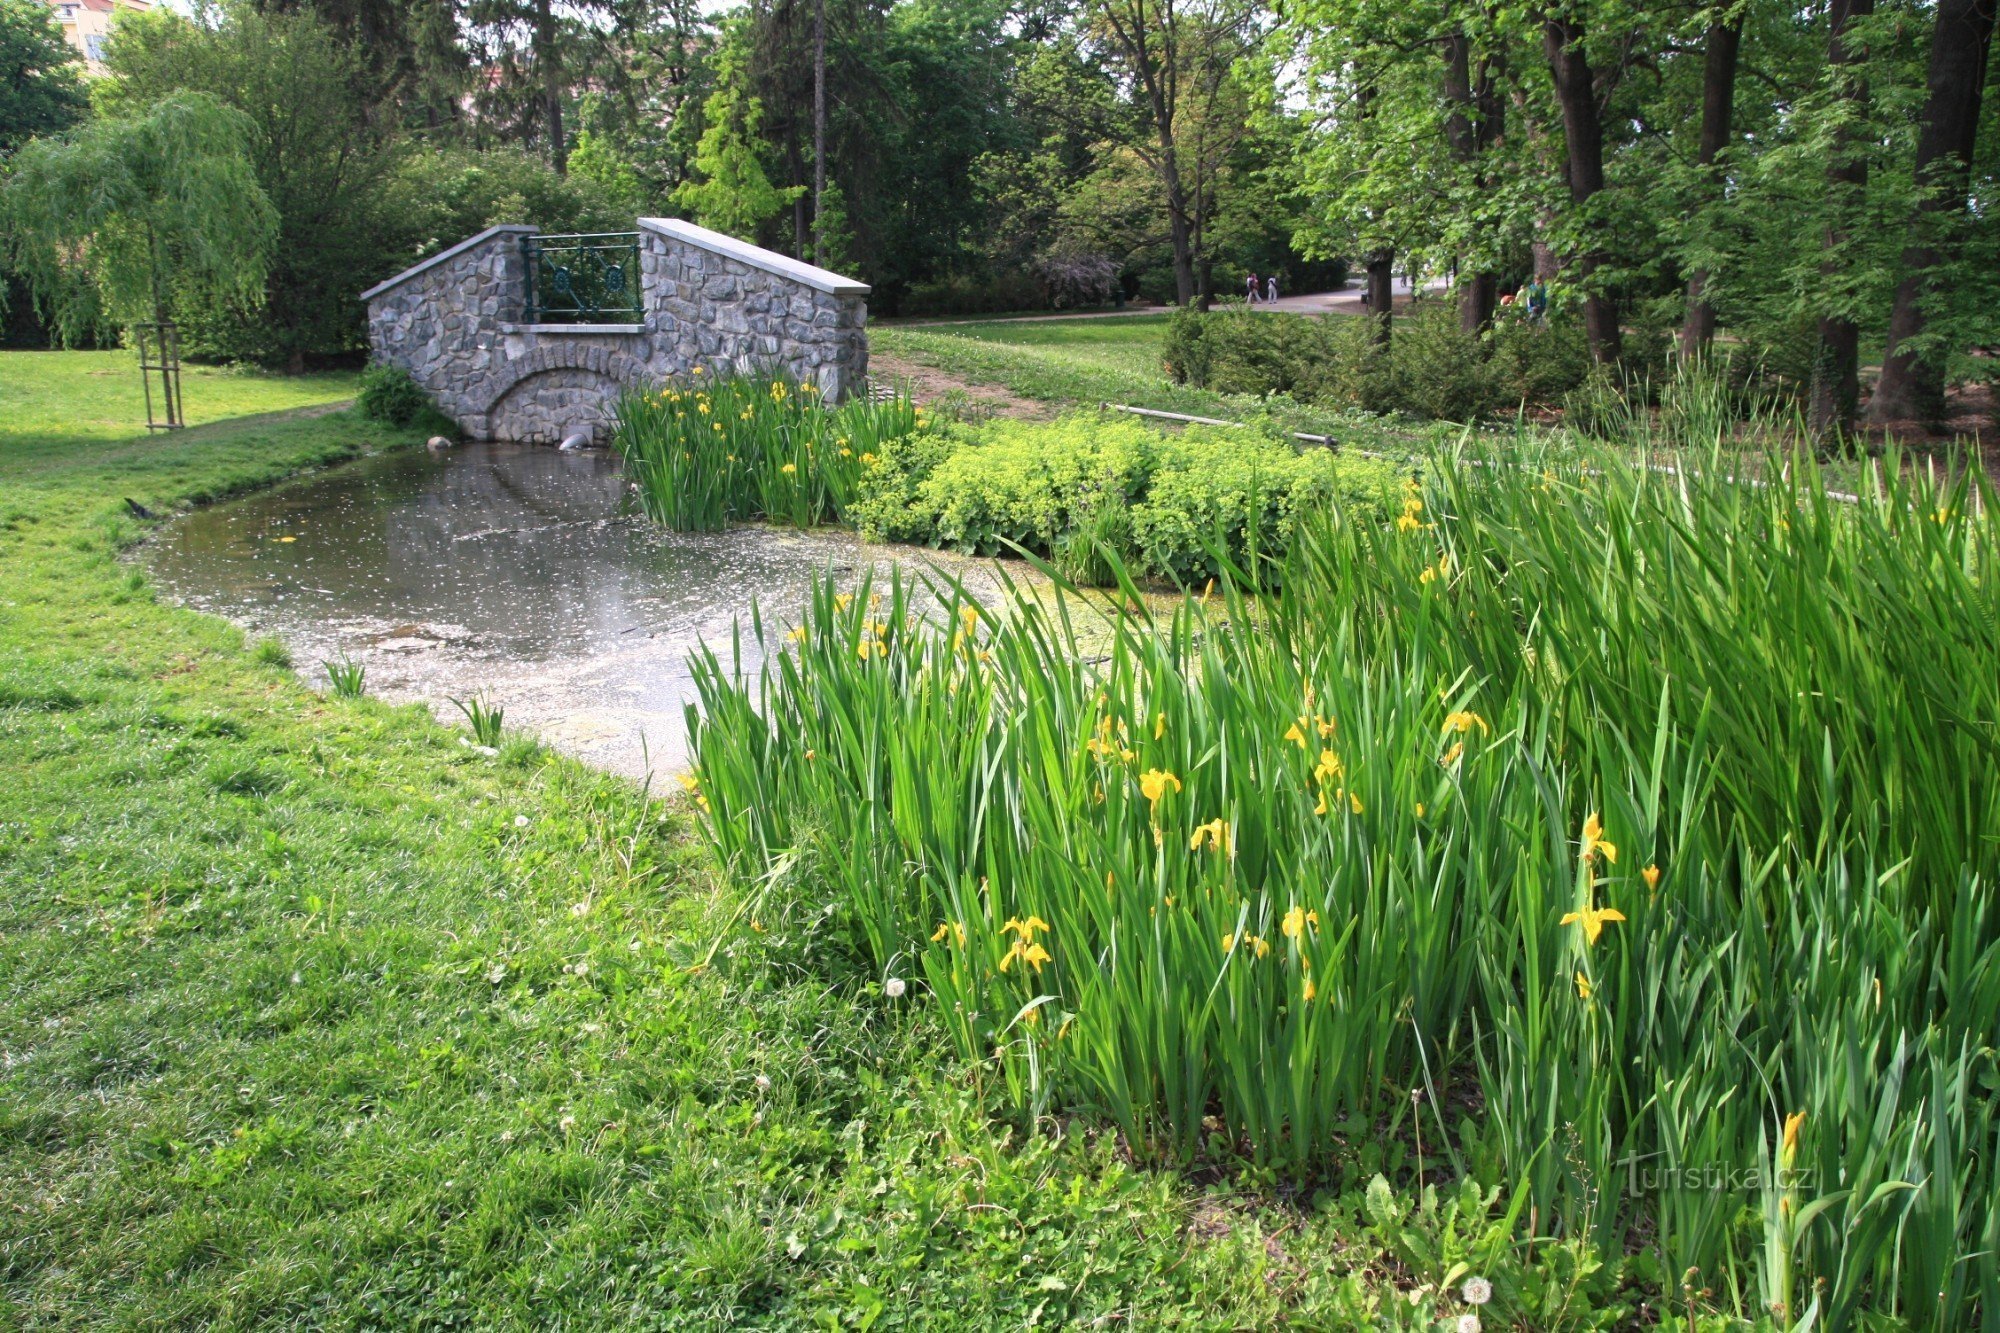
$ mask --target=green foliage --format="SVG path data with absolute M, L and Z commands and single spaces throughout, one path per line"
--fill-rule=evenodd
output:
M 910 979 L 916 1012 L 947 1027 L 971 1078 L 1028 1124 L 1072 1112 L 1106 1117 L 1145 1161 L 1229 1161 L 1238 1150 L 1293 1177 L 1391 1137 L 1461 1178 L 1455 1221 L 1424 1191 L 1417 1211 L 1372 1188 L 1368 1213 L 1381 1245 L 1426 1274 L 1534 1238 L 1536 1269 L 1495 1290 L 1497 1323 L 1550 1328 L 1613 1299 L 1606 1258 L 1653 1288 L 1656 1311 L 1743 1323 L 1814 1306 L 1824 1327 L 1973 1328 L 2000 1293 L 1993 1142 L 2000 933 L 1987 885 L 1999 871 L 2000 781 L 1986 759 L 2000 714 L 1995 633 L 2000 554 L 1993 493 L 1974 471 L 1938 484 L 1892 466 L 1857 504 L 1835 503 L 1809 458 L 1771 456 L 1762 488 L 1733 481 L 1720 454 L 1698 474 L 1660 475 L 1611 453 L 1523 439 L 1504 448 L 1435 456 L 1394 517 L 1343 510 L 1297 525 L 1279 598 L 1183 599 L 1167 613 L 1100 617 L 1020 591 L 989 609 L 949 582 L 892 582 L 876 605 L 823 588 L 754 678 L 706 658 L 694 739 L 705 832 L 736 879 L 823 911 L 881 974 Z
M 1290 444 L 1255 431 L 1191 430 L 1171 440 L 1162 453 L 1143 501 L 1132 508 L 1132 545 L 1136 570 L 1187 585 L 1238 570 L 1262 586 L 1275 587 L 1282 579 L 1282 566 L 1299 524 L 1338 514 L 1342 521 L 1370 522 L 1381 514 L 1394 490 L 1395 467 L 1380 461 L 1346 457 L 1326 449 L 1295 450 Z
M 514 148 L 427 147 L 410 150 L 401 161 L 395 178 L 387 187 L 389 211 L 403 219 L 410 244 L 404 256 L 388 261 L 404 265 L 443 249 L 490 226 L 502 223 L 529 223 L 557 233 L 630 230 L 634 221 L 617 182 L 606 188 L 594 173 L 557 174 L 544 160 Z
M 176 300 L 254 306 L 261 301 L 277 222 L 271 204 L 256 180 L 246 148 L 253 128 L 245 116 L 201 93 L 177 93 L 130 117 L 101 117 L 63 138 L 33 141 L 16 155 L 0 196 L 8 261 L 30 279 L 41 301 L 55 304 L 55 320 L 65 330 L 75 330 L 95 312 L 76 299 L 73 275 L 88 275 L 112 318 L 125 324 L 171 317 Z
M 819 199 L 813 225 L 814 247 L 813 262 L 820 266 L 836 272 L 845 272 L 851 267 L 854 241 L 845 193 L 836 181 L 829 180 Z
M 1083 582 L 1112 583 L 1118 562 L 1146 577 L 1185 582 L 1213 577 L 1228 562 L 1273 572 L 1271 557 L 1288 543 L 1297 514 L 1345 505 L 1371 510 L 1394 474 L 1388 466 L 1314 450 L 1303 454 L 1263 431 L 1196 428 L 1172 436 L 1131 417 L 1080 413 L 1046 424 L 1003 421 L 900 441 L 865 477 L 851 514 L 865 538 L 912 541 L 972 554 L 996 555 L 1017 548 L 1054 558 Z
M 33 137 L 62 131 L 83 117 L 89 105 L 80 75 L 80 63 L 62 35 L 52 7 L 39 0 L 0 0 L 0 158 L 16 150 Z M 0 289 L 0 303 L 4 303 L 5 291 Z
M 365 666 L 361 663 L 346 657 L 323 661 L 322 665 L 332 696 L 343 699 L 361 699 L 365 693 Z
M 356 405 L 367 416 L 398 426 L 410 426 L 425 414 L 437 415 L 437 410 L 429 397 L 405 368 L 378 362 L 370 364 L 362 373 Z
M 244 117 L 246 155 L 277 220 L 260 299 L 250 305 L 206 301 L 189 292 L 174 302 L 189 354 L 302 369 L 308 356 L 339 352 L 362 345 L 365 308 L 357 298 L 362 286 L 396 268 L 409 243 L 408 220 L 389 207 L 387 185 L 400 165 L 400 139 L 373 104 L 360 49 L 311 8 L 265 12 L 240 4 L 190 18 L 164 8 L 120 22 L 106 56 L 114 75 L 99 98 L 108 115 L 134 114 L 182 91 L 199 91 Z
M 1165 368 L 1176 381 L 1231 394 L 1284 395 L 1300 401 L 1377 412 L 1400 412 L 1419 419 L 1471 422 L 1516 409 L 1558 407 L 1588 376 L 1592 362 L 1578 322 L 1562 316 L 1540 325 L 1509 313 L 1482 337 L 1463 333 L 1454 308 L 1445 301 L 1429 301 L 1396 321 L 1392 342 L 1382 347 L 1370 319 L 1339 316 L 1304 318 L 1234 309 L 1205 314 L 1184 310 L 1172 316 L 1165 348 Z
M 477 745 L 497 751 L 504 741 L 504 708 L 476 695 L 469 700 L 451 699 L 452 703 L 466 719 Z
M 761 225 L 791 205 L 805 191 L 803 184 L 780 188 L 772 184 L 760 158 L 757 134 L 763 111 L 760 101 L 743 90 L 744 69 L 739 60 L 728 58 L 741 48 L 726 43 L 715 89 L 703 107 L 706 126 L 693 157 L 692 169 L 701 178 L 684 181 L 675 191 L 675 202 L 691 212 L 696 222 L 733 236 L 754 240 Z
M 716 531 L 735 521 L 768 518 L 801 527 L 843 520 L 862 476 L 875 465 L 886 442 L 922 427 L 925 414 L 906 396 L 880 402 L 858 397 L 831 408 L 821 402 L 817 386 L 774 376 L 726 376 L 707 379 L 698 374 L 687 383 L 628 393 L 620 400 L 614 446 L 622 456 L 643 508 L 651 518 L 681 531 Z

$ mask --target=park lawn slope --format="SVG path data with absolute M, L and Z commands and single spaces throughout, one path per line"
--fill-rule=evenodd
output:
M 477 755 L 420 709 L 321 698 L 226 623 L 155 603 L 143 572 L 119 556 L 143 529 L 124 509 L 217 498 L 413 438 L 344 414 L 229 422 L 162 439 L 108 444 L 54 430 L 0 435 L 0 1070 L 0 1325 L 11 1327 L 506 1326 L 973 1327 L 1081 1324 L 1112 1314 L 1142 1326 L 1256 1326 L 1369 1298 L 1330 1263 L 1359 1203 L 1308 1213 L 1129 1169 L 1109 1136 L 1030 1135 L 990 1122 L 936 1026 L 902 1016 L 811 927 L 747 931 L 757 906 L 720 887 L 681 814 L 628 784 L 543 753 L 517 765 Z
M 1391 422 L 1308 406 L 1279 395 L 1264 397 L 1222 393 L 1173 382 L 1161 363 L 1167 316 L 1123 316 L 1069 320 L 995 321 L 946 326 L 899 326 L 870 329 L 871 352 L 898 361 L 927 367 L 975 385 L 995 385 L 1021 397 L 1064 407 L 1115 404 L 1235 421 L 1266 418 L 1279 429 L 1331 436 L 1346 444 L 1410 453 L 1423 433 Z

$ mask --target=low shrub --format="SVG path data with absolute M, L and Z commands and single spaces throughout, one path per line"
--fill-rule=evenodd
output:
M 1189 431 L 1163 447 L 1144 501 L 1133 507 L 1131 541 L 1138 569 L 1151 576 L 1190 586 L 1224 574 L 1224 559 L 1253 574 L 1258 586 L 1276 586 L 1298 520 L 1334 514 L 1369 521 L 1379 518 L 1393 491 L 1397 470 L 1387 462 L 1347 457 L 1320 448 L 1299 452 L 1284 441 L 1253 431 Z
M 1170 322 L 1164 353 L 1165 370 L 1176 381 L 1220 392 L 1265 396 L 1282 393 L 1302 402 L 1448 421 L 1476 421 L 1523 407 L 1554 407 L 1583 384 L 1592 367 L 1582 329 L 1574 319 L 1536 325 L 1506 312 L 1485 335 L 1470 335 L 1459 327 L 1456 305 L 1448 301 L 1429 299 L 1396 318 L 1386 347 L 1379 339 L 1376 323 L 1369 318 L 1280 316 L 1237 309 L 1205 313 L 1179 311 Z
M 1433 299 L 1413 307 L 1410 313 L 1395 320 L 1387 356 L 1390 400 L 1395 409 L 1423 419 L 1468 422 L 1488 417 L 1498 401 L 1483 336 L 1462 331 L 1455 303 Z
M 375 361 L 362 371 L 357 405 L 364 415 L 398 426 L 410 426 L 426 413 L 437 413 L 429 395 L 416 383 L 408 369 Z
M 1567 395 L 1581 387 L 1591 374 L 1592 362 L 1582 326 L 1575 320 L 1533 323 L 1521 312 L 1509 311 L 1498 318 L 1487 342 L 1492 389 L 1500 411 L 1561 403 Z
M 908 437 L 891 446 L 865 478 L 850 515 L 868 539 L 917 542 L 970 554 L 993 555 L 1016 546 L 1054 559 L 1074 578 L 1094 584 L 1114 581 L 1106 554 L 1144 577 L 1186 582 L 1214 576 L 1224 560 L 1245 563 L 1257 549 L 1261 568 L 1288 543 L 1294 513 L 1343 504 L 1377 505 L 1394 475 L 1390 465 L 1317 451 L 1301 455 L 1289 442 L 1257 429 L 1194 428 L 1175 436 L 1130 418 L 1080 412 L 1048 424 L 1008 421 Z
M 915 317 L 949 315 L 1002 313 L 1046 308 L 1051 302 L 1048 287 L 1034 275 L 1015 270 L 997 275 L 958 274 L 912 285 L 902 297 L 893 314 Z
M 872 497 L 881 485 L 880 499 L 863 499 L 854 512 L 864 536 L 880 539 L 891 534 L 968 554 L 996 555 L 1015 545 L 1045 554 L 1087 514 L 1108 500 L 1128 506 L 1149 479 L 1161 432 L 1133 419 L 1077 413 L 1050 424 L 1000 420 L 980 427 L 960 427 L 942 450 L 898 458 L 896 471 L 885 468 L 870 473 L 863 490 Z

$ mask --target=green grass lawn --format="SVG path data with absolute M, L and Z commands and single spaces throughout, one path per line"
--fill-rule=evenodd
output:
M 997 321 L 952 326 L 948 333 L 989 343 L 1004 344 L 1020 350 L 1024 355 L 1037 353 L 1068 363 L 1143 378 L 1161 378 L 1161 351 L 1168 318 L 1167 314 L 1136 316 L 1115 316 L 1069 320 Z
M 146 406 L 135 355 L 128 351 L 78 352 L 0 351 L 0 429 L 22 439 L 59 437 L 71 441 L 116 441 L 146 431 Z M 230 368 L 189 364 L 181 371 L 183 407 L 190 425 L 256 414 L 321 405 L 352 398 L 358 388 L 358 373 L 340 372 L 284 377 Z
M 128 549 L 144 532 L 122 509 L 126 496 L 163 511 L 415 439 L 344 413 L 220 422 L 164 438 L 133 438 L 115 355 L 8 354 L 0 365 L 0 857 L 0 1328 L 472 1327 L 691 1328 L 1351 1327 L 1387 1296 L 1355 1180 L 1318 1192 L 1253 1171 L 1196 1182 L 1128 1167 L 1113 1136 L 1090 1124 L 992 1121 L 987 1096 L 934 1021 L 889 1001 L 826 924 L 758 930 L 757 905 L 722 887 L 680 812 L 624 782 L 547 755 L 482 759 L 419 708 L 322 698 L 228 624 L 159 604 Z M 221 375 L 189 382 L 190 413 L 252 412 L 339 397 L 343 382 Z

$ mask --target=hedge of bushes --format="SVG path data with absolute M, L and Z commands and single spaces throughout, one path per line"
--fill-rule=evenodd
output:
M 1278 317 L 1237 309 L 1212 312 L 1178 311 L 1171 319 L 1163 353 L 1167 372 L 1175 381 L 1221 392 L 1288 395 L 1303 402 L 1466 422 L 1527 408 L 1559 406 L 1590 379 L 1592 364 L 1582 330 L 1573 321 L 1534 325 L 1520 319 L 1504 319 L 1485 335 L 1468 335 L 1458 327 L 1456 311 L 1444 302 L 1433 302 L 1397 319 L 1387 348 L 1375 341 L 1373 321 L 1345 316 Z
M 1174 435 L 1130 418 L 1080 412 L 1048 424 L 1007 421 L 918 432 L 888 442 L 864 478 L 849 515 L 865 537 L 989 555 L 1017 546 L 1053 559 L 1069 576 L 1098 584 L 1112 581 L 1107 552 L 1140 577 L 1195 584 L 1219 573 L 1224 557 L 1269 579 L 1300 515 L 1328 511 L 1379 519 L 1393 504 L 1397 473 L 1391 464 L 1316 450 L 1300 453 L 1287 440 L 1255 428 L 1196 428 Z

